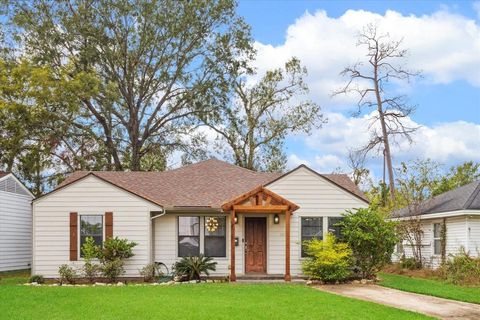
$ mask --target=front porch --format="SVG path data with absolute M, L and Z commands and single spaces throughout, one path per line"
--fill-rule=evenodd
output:
M 261 186 L 239 196 L 223 205 L 222 210 L 229 213 L 230 217 L 230 281 L 237 281 L 236 252 L 236 247 L 244 247 L 243 258 L 244 256 L 242 279 L 265 279 L 276 277 L 276 280 L 283 277 L 284 281 L 291 281 L 290 264 L 291 225 L 290 221 L 292 213 L 299 208 L 296 204 Z M 269 221 L 273 221 L 274 229 L 278 229 L 281 220 L 284 220 L 284 274 L 282 275 L 267 272 L 272 268 L 267 265 L 271 259 L 267 259 L 269 254 L 267 240 L 270 236 Z M 243 238 L 237 237 L 237 226 L 241 217 L 243 220 Z

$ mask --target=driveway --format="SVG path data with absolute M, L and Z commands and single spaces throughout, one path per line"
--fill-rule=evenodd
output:
M 343 285 L 329 285 L 315 286 L 315 288 L 332 293 L 382 304 L 398 308 L 417 312 L 443 319 L 461 319 L 476 320 L 480 319 L 480 305 L 456 301 L 413 293 L 406 292 L 374 285 L 348 284 Z

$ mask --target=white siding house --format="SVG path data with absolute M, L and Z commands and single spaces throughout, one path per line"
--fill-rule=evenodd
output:
M 303 165 L 283 175 L 277 174 L 257 173 L 213 159 L 162 173 L 136 172 L 95 172 L 75 173 L 56 190 L 34 201 L 33 240 L 33 265 L 32 272 L 50 278 L 58 277 L 58 268 L 61 264 L 82 265 L 80 246 L 83 233 L 82 219 L 93 219 L 102 229 L 101 240 L 106 238 L 106 214 L 113 216 L 113 235 L 139 243 L 134 249 L 135 256 L 127 262 L 125 277 L 139 277 L 139 269 L 151 262 L 162 262 L 169 268 L 183 256 L 203 254 L 213 257 L 217 265 L 213 276 L 232 276 L 232 269 L 237 276 L 259 275 L 282 277 L 286 273 L 286 211 L 275 213 L 259 210 L 271 202 L 273 207 L 292 208 L 290 228 L 290 276 L 301 276 L 301 256 L 302 218 L 315 219 L 316 224 L 309 227 L 319 237 L 325 236 L 329 228 L 329 217 L 340 217 L 345 211 L 367 206 L 367 201 L 349 178 L 344 175 L 321 175 Z M 248 193 L 253 190 L 260 190 L 256 197 L 258 212 L 254 210 L 240 211 L 235 214 L 223 206 L 231 200 Z M 255 200 L 251 197 L 243 199 L 249 203 Z M 208 226 L 210 221 L 215 221 L 213 229 Z
M 423 233 L 421 250 L 423 260 L 425 265 L 434 268 L 440 266 L 442 259 L 442 239 L 439 231 L 445 223 L 445 250 L 444 254 L 447 259 L 463 250 L 475 257 L 480 257 L 480 182 L 477 181 L 434 197 L 423 204 L 420 212 L 414 216 L 405 208 L 393 213 L 396 219 L 402 220 L 406 220 L 419 217 Z M 413 257 L 411 244 L 404 240 L 401 247 L 397 247 L 393 260 L 398 261 L 403 254 L 406 257 Z
M 31 202 L 34 197 L 30 192 L 14 175 L 0 172 L 0 272 L 4 271 L 26 269 L 30 268 L 32 255 L 31 256 L 32 238 L 32 215 Z

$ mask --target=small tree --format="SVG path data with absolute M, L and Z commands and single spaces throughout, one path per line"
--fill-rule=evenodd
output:
M 387 220 L 386 216 L 371 208 L 362 208 L 353 212 L 349 210 L 340 224 L 343 228 L 344 241 L 349 245 L 352 250 L 356 265 L 360 270 L 362 277 L 367 278 L 372 278 L 383 266 L 389 262 L 394 250 L 394 247 L 398 240 L 396 232 L 396 222 Z
M 100 254 L 101 248 L 95 244 L 93 237 L 87 237 L 85 242 L 81 248 L 82 253 L 85 263 L 83 267 L 83 272 L 84 276 L 88 279 L 90 283 L 94 282 L 100 271 L 100 266 L 92 261 L 97 258 L 98 258 Z
M 111 282 L 115 282 L 119 276 L 121 276 L 124 272 L 124 260 L 130 258 L 135 255 L 133 253 L 133 249 L 137 244 L 137 243 L 116 237 L 114 238 L 109 238 L 103 242 L 103 247 L 100 251 L 99 257 L 102 264 L 101 269 L 104 276 L 108 278 Z
M 340 281 L 346 279 L 350 274 L 350 269 L 352 262 L 352 251 L 346 243 L 337 243 L 334 235 L 329 234 L 325 240 L 314 239 L 304 242 L 306 252 L 309 256 L 302 264 L 303 272 L 312 279 L 317 279 L 329 282 L 336 281 Z

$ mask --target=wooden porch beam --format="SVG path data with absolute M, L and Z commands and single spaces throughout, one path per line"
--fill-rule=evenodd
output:
M 231 249 L 230 256 L 230 279 L 231 283 L 236 281 L 235 262 L 235 214 L 235 209 L 232 209 L 231 214 L 230 220 L 231 224 L 231 229 L 230 236 L 231 234 L 230 247 L 230 251 Z
M 258 205 L 254 206 L 238 205 L 234 205 L 232 210 L 239 212 L 247 212 L 272 213 L 281 213 L 281 212 L 289 210 L 289 207 L 286 205 L 276 205 L 264 206 Z
M 290 268 L 290 223 L 291 213 L 288 209 L 285 213 L 285 265 L 285 281 L 291 281 Z

